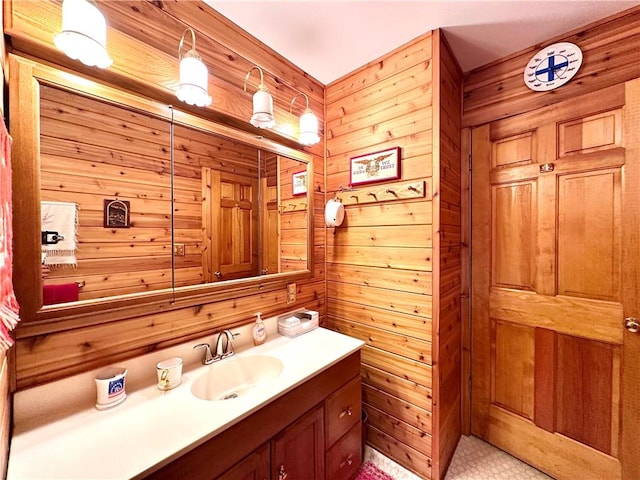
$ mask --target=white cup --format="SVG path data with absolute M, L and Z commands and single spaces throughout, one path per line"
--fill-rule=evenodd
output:
M 181 357 L 175 357 L 159 362 L 157 365 L 157 388 L 161 390 L 170 390 L 180 385 L 182 378 L 182 369 L 183 361 Z
M 121 403 L 126 398 L 125 379 L 128 370 L 116 367 L 111 367 L 100 372 L 95 378 L 97 393 L 96 409 L 103 410 L 112 407 Z

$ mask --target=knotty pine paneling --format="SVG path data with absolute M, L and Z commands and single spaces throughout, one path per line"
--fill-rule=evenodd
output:
M 438 129 L 434 129 L 434 144 L 439 154 L 439 162 L 434 164 L 433 189 L 441 194 L 434 198 L 434 250 L 439 248 L 439 255 L 434 256 L 433 268 L 434 276 L 434 297 L 433 336 L 439 340 L 434 342 L 433 357 L 438 359 L 434 368 L 434 397 L 438 405 L 434 410 L 434 426 L 438 426 L 434 438 L 434 449 L 432 470 L 437 478 L 444 477 L 460 437 L 462 421 L 461 390 L 462 361 L 461 286 L 460 279 L 462 266 L 461 255 L 461 124 L 462 102 L 462 72 L 441 32 L 437 31 L 433 37 L 440 39 L 434 46 L 438 53 L 437 59 L 439 68 L 434 73 L 434 106 L 438 105 L 437 120 Z
M 114 61 L 113 66 L 103 70 L 86 67 L 66 57 L 54 47 L 53 37 L 60 29 L 61 8 L 59 3 L 47 0 L 25 1 L 5 1 L 5 33 L 11 37 L 14 52 L 21 52 L 81 73 L 90 77 L 169 104 L 176 104 L 174 91 L 177 87 L 179 65 L 177 51 L 181 36 L 188 26 L 196 30 L 198 52 L 209 69 L 209 92 L 213 99 L 212 105 L 205 108 L 192 107 L 180 102 L 180 108 L 248 131 L 258 131 L 248 124 L 252 107 L 251 99 L 257 83 L 255 71 L 248 83 L 247 93 L 243 89 L 244 76 L 254 64 L 260 66 L 265 73 L 265 83 L 274 97 L 274 108 L 277 124 L 273 131 L 261 131 L 262 135 L 302 148 L 297 144 L 298 118 L 303 109 L 289 111 L 291 99 L 300 91 L 308 94 L 310 107 L 318 117 L 322 127 L 324 119 L 324 86 L 271 49 L 238 27 L 202 1 L 177 2 L 121 1 L 97 1 L 107 21 L 108 51 Z M 318 145 L 303 148 L 313 154 L 322 155 L 322 140 Z
M 345 222 L 341 227 L 327 230 L 327 306 L 329 327 L 367 342 L 362 352 L 362 372 L 365 408 L 370 410 L 368 442 L 423 478 L 438 478 L 440 471 L 432 469 L 433 455 L 439 456 L 437 437 L 441 426 L 454 429 L 445 442 L 444 455 L 448 455 L 453 440 L 459 437 L 460 416 L 450 415 L 456 405 L 460 407 L 460 341 L 459 328 L 461 177 L 459 161 L 460 143 L 461 74 L 450 53 L 443 61 L 435 44 L 442 41 L 439 32 L 430 32 L 327 86 L 326 124 L 327 144 L 326 194 L 349 199 Z M 395 146 L 401 149 L 401 181 L 426 181 L 427 193 L 425 198 L 358 204 L 359 190 L 342 191 L 349 183 L 349 158 Z M 439 339 L 439 307 L 446 314 L 445 353 L 451 356 L 440 368 L 446 378 L 438 378 L 435 339 Z M 453 406 L 447 407 L 441 421 L 432 433 L 431 415 L 438 419 L 438 399 L 433 392 L 444 380 L 447 400 L 453 399 Z M 441 88 L 448 90 L 441 101 L 433 97 Z M 433 83 L 441 79 L 444 86 L 435 88 Z M 438 271 L 440 265 L 446 266 L 446 272 Z M 393 181 L 385 183 L 393 189 Z
M 530 111 L 581 95 L 615 85 L 640 76 L 640 7 L 635 7 L 619 14 L 572 31 L 521 51 L 466 73 L 464 79 L 464 102 L 463 125 L 474 126 Z M 583 53 L 583 62 L 579 72 L 569 83 L 549 94 L 541 94 L 528 89 L 522 79 L 524 67 L 532 56 L 542 48 L 556 42 L 570 42 L 579 46 Z

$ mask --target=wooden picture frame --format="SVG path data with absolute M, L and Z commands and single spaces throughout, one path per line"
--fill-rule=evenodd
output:
M 307 171 L 305 170 L 292 174 L 292 196 L 305 195 L 307 192 Z
M 130 202 L 114 199 L 104 199 L 104 209 L 103 228 L 130 228 Z
M 350 186 L 379 182 L 390 180 L 394 180 L 400 178 L 400 147 L 393 147 L 388 149 L 350 158 Z

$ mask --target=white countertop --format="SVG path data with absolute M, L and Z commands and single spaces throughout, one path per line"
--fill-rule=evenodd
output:
M 198 399 L 191 392 L 192 382 L 211 367 L 201 366 L 184 372 L 182 384 L 173 390 L 162 392 L 153 385 L 129 393 L 123 403 L 109 410 L 99 411 L 92 407 L 82 409 L 66 416 L 52 414 L 50 421 L 34 412 L 32 423 L 27 418 L 17 422 L 11 442 L 7 479 L 119 479 L 140 477 L 167 463 L 233 425 L 249 415 L 362 347 L 362 341 L 323 328 L 319 328 L 293 339 L 273 334 L 265 344 L 238 352 L 236 356 L 271 355 L 281 360 L 284 366 L 281 375 L 266 385 L 258 387 L 249 394 L 232 400 L 212 401 Z M 234 356 L 221 361 L 232 361 Z

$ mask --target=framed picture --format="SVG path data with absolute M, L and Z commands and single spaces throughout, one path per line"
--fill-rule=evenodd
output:
M 299 195 L 303 195 L 307 193 L 307 170 L 295 173 L 292 176 L 292 194 L 295 196 Z
M 104 228 L 130 228 L 130 202 L 113 199 L 104 199 L 104 220 L 103 224 Z
M 396 179 L 400 178 L 400 147 L 394 147 L 389 149 L 355 157 L 350 158 L 350 186 L 377 182 Z

